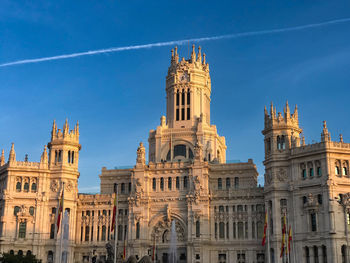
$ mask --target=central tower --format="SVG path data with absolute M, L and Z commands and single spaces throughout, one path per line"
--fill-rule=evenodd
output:
M 209 71 L 209 65 L 206 61 L 206 56 L 201 54 L 201 49 L 199 46 L 197 55 L 193 44 L 190 58 L 186 60 L 185 58 L 180 59 L 176 47 L 171 52 L 171 61 L 166 78 L 166 98 L 167 102 L 166 111 L 166 117 L 162 115 L 160 126 L 155 130 L 150 130 L 149 143 L 149 162 L 158 162 L 189 161 L 194 158 L 195 148 L 197 153 L 202 161 L 225 163 L 226 159 L 226 151 L 225 138 L 218 135 L 215 125 L 211 125 L 210 120 L 210 109 L 211 81 Z
M 198 49 L 198 54 L 195 53 L 195 48 L 193 44 L 190 60 L 186 60 L 183 58 L 179 62 L 179 58 L 176 47 L 175 52 L 172 50 L 171 62 L 166 79 L 167 111 L 168 124 L 169 128 L 179 128 L 183 127 L 188 128 L 196 125 L 197 119 L 201 117 L 203 121 L 210 125 L 210 106 L 211 82 L 209 72 L 209 66 L 206 62 L 205 53 L 202 58 L 200 46 Z

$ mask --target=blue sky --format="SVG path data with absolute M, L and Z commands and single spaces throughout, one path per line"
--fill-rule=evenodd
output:
M 22 160 L 27 153 L 31 161 L 39 161 L 43 146 L 49 141 L 52 122 L 55 118 L 60 127 L 67 117 L 72 125 L 79 119 L 82 149 L 80 156 L 80 172 L 79 187 L 81 191 L 96 191 L 99 181 L 98 176 L 103 166 L 110 167 L 135 164 L 137 144 L 141 141 L 147 142 L 148 132 L 159 124 L 160 117 L 165 114 L 165 78 L 170 61 L 170 47 L 159 47 L 53 61 L 0 68 L 0 146 L 8 154 L 11 142 L 15 142 L 17 159 Z M 272 101 L 282 110 L 287 99 L 292 107 L 298 103 L 300 124 L 304 131 L 307 143 L 319 141 L 323 120 L 326 120 L 333 139 L 338 140 L 340 132 L 346 142 L 350 136 L 349 109 L 350 22 L 291 32 L 205 42 L 201 44 L 211 68 L 212 90 L 211 119 L 228 143 L 227 159 L 238 159 L 242 161 L 252 158 L 257 165 L 259 173 L 263 176 L 263 107 Z M 0 64 L 17 60 L 59 55 L 97 49 L 263 30 L 299 26 L 350 17 L 350 1 L 145 1 L 16 1 L 2 0 L 0 11 Z M 180 46 L 179 51 L 181 56 L 188 56 L 188 46 Z

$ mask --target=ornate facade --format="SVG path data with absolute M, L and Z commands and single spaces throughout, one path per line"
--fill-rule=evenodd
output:
M 265 108 L 265 124 L 263 132 L 265 144 L 265 187 L 257 186 L 258 173 L 253 161 L 231 163 L 226 161 L 226 149 L 225 138 L 218 135 L 216 126 L 210 123 L 211 82 L 208 64 L 199 47 L 197 55 L 193 46 L 190 59 L 180 59 L 176 49 L 172 51 L 171 62 L 166 79 L 167 116 L 162 116 L 158 127 L 149 133 L 148 163 L 146 160 L 146 150 L 142 142 L 138 148 L 135 167 L 128 169 L 107 169 L 103 167 L 100 176 L 100 194 L 78 194 L 79 127 L 78 123 L 71 131 L 66 120 L 63 131 L 53 124 L 51 140 L 44 149 L 40 162 L 17 161 L 13 144 L 7 162 L 3 151 L 0 160 L 0 252 L 31 253 L 46 262 L 103 262 L 107 259 L 106 243 L 114 243 L 114 234 L 111 230 L 113 209 L 114 189 L 118 188 L 118 197 L 116 235 L 119 261 L 123 254 L 141 256 L 153 253 L 155 246 L 156 262 L 167 262 L 170 244 L 171 226 L 175 222 L 177 262 L 255 262 L 287 262 L 287 256 L 280 258 L 282 231 L 281 218 L 285 215 L 293 231 L 292 249 L 288 262 L 347 262 L 348 231 L 350 224 L 349 206 L 350 178 L 349 172 L 350 144 L 332 141 L 325 122 L 319 143 L 306 145 L 299 126 L 297 107 L 291 115 L 288 102 L 283 113 L 276 113 L 276 108 L 271 105 L 270 114 Z M 64 222 L 57 236 L 55 226 L 58 203 L 64 189 Z M 268 217 L 267 245 L 261 246 L 266 210 Z

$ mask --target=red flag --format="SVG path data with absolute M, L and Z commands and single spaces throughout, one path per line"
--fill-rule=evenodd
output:
M 290 253 L 291 249 L 292 234 L 291 226 L 289 226 L 288 241 L 288 253 Z
M 116 212 L 117 200 L 117 193 L 115 193 L 114 205 L 113 210 L 112 222 L 111 231 L 114 231 L 115 227 Z
M 262 246 L 264 246 L 266 242 L 266 235 L 268 223 L 267 220 L 268 222 L 268 216 L 266 211 L 265 213 L 265 217 L 264 230 L 262 242 Z
M 61 197 L 59 201 L 59 204 L 57 218 L 56 224 L 57 234 L 58 232 L 60 227 L 61 217 L 62 212 L 63 208 L 63 202 L 64 192 L 64 188 L 62 191 Z
M 281 251 L 280 258 L 282 258 L 285 252 L 285 244 L 286 228 L 286 217 L 284 214 L 283 218 L 283 222 L 282 237 Z
M 126 257 L 126 238 L 124 238 L 124 242 L 123 255 L 123 259 L 127 258 Z

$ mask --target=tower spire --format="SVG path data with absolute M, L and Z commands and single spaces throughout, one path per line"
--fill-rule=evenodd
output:
M 46 165 L 48 164 L 48 158 L 47 151 L 47 147 L 45 144 L 44 149 L 44 150 L 41 156 L 41 158 L 40 163 Z
M 65 123 L 63 127 L 63 132 L 64 136 L 68 134 L 69 132 L 69 128 L 68 119 L 67 117 Z
M 178 49 L 176 45 L 175 47 L 175 52 L 174 59 L 175 63 L 178 63 L 179 59 L 179 57 L 177 51 Z
M 329 132 L 327 126 L 326 121 L 323 121 L 323 130 L 321 134 L 321 141 L 324 142 L 331 141 L 330 133 Z

